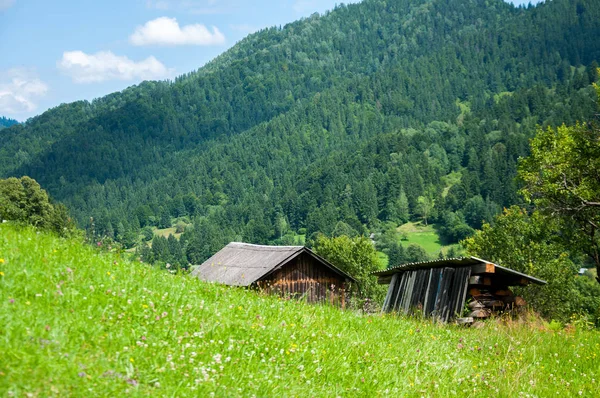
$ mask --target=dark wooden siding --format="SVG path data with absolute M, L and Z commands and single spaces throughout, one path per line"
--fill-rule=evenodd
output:
M 407 314 L 412 313 L 416 310 L 421 312 L 426 316 L 446 322 L 462 312 L 464 306 L 471 273 L 471 267 L 460 267 L 458 268 L 433 268 L 400 272 L 393 275 L 383 307 L 385 312 L 402 312 Z
M 318 302 L 329 302 L 335 305 L 344 306 L 345 296 L 345 281 L 338 275 L 331 271 L 311 256 L 306 254 L 302 254 L 283 266 L 278 270 L 257 282 L 258 287 L 269 293 L 275 293 L 287 296 L 304 299 L 311 303 Z

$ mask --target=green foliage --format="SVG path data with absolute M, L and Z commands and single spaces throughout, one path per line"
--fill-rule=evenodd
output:
M 480 195 L 476 195 L 468 200 L 467 201 L 464 207 L 464 215 L 466 223 L 471 227 L 475 229 L 480 229 L 482 226 L 484 221 L 491 221 L 494 214 L 490 214 L 488 207 L 483 199 Z M 462 240 L 463 238 L 457 239 Z
M 424 248 L 419 245 L 410 243 L 406 248 L 405 253 L 404 262 L 410 263 L 411 262 L 418 262 L 427 261 L 431 259 L 427 253 Z
M 386 254 L 388 258 L 387 267 L 392 268 L 407 263 L 430 260 L 430 256 L 421 245 L 414 243 L 408 243 L 406 247 L 402 244 L 403 239 L 399 237 L 399 233 L 393 224 L 388 224 L 380 235 L 376 237 L 377 241 L 377 248 Z M 416 233 L 421 233 L 419 232 L 414 232 L 410 235 L 414 238 Z M 430 226 L 421 229 L 431 230 Z M 409 226 L 404 226 L 400 227 L 405 229 Z
M 427 227 L 427 221 L 430 216 L 432 211 L 434 207 L 434 202 L 427 197 L 423 196 L 419 196 L 417 199 L 417 206 L 416 211 L 421 217 Z
M 441 223 L 446 213 L 462 212 L 468 226 L 476 229 L 482 221 L 481 202 L 468 202 L 481 196 L 492 210 L 516 203 L 516 160 L 528 154 L 527 140 L 535 133 L 535 126 L 588 120 L 596 109 L 590 82 L 596 77 L 593 61 L 599 57 L 600 45 L 593 33 L 600 27 L 597 0 L 555 1 L 536 7 L 518 9 L 499 0 L 485 2 L 432 0 L 372 0 L 337 8 L 331 12 L 253 34 L 204 67 L 169 82 L 146 82 L 100 99 L 62 105 L 24 123 L 4 129 L 0 135 L 0 176 L 32 175 L 57 199 L 65 203 L 83 229 L 93 216 L 95 237 L 112 236 L 121 241 L 146 226 L 170 227 L 172 220 L 185 215 L 212 225 L 207 242 L 240 239 L 260 243 L 282 241 L 287 232 L 306 228 L 308 237 L 319 232 L 331 236 L 340 221 L 359 234 L 376 229 L 381 221 L 404 223 L 423 215 L 417 198 L 426 197 L 435 205 L 426 222 Z M 124 234 L 114 231 L 124 219 Z
M 186 253 L 186 241 L 180 241 L 173 235 L 169 233 L 168 237 L 162 236 L 154 236 L 152 240 L 151 249 L 144 242 L 140 248 L 138 248 L 137 253 L 142 260 L 143 261 L 150 264 L 157 264 L 171 270 L 189 269 L 189 266 Z
M 235 235 L 229 231 L 218 228 L 215 224 L 211 223 L 205 218 L 195 219 L 194 228 L 188 228 L 180 240 L 185 243 L 186 256 L 190 264 L 198 265 L 202 263 L 211 256 L 232 241 L 238 241 L 242 239 L 235 239 Z
M 162 229 L 170 228 L 172 226 L 172 222 L 170 214 L 165 210 L 161 211 L 161 212 L 158 224 L 158 227 Z
M 35 180 L 25 176 L 19 179 L 15 178 L 9 178 L 4 180 L 0 180 L 0 221 L 9 220 L 32 225 L 43 229 L 47 229 L 63 235 L 70 233 L 74 230 L 74 225 L 64 206 L 60 204 L 55 204 L 51 203 L 47 193 L 40 186 Z
M 428 256 L 432 256 L 438 253 L 443 248 L 439 232 L 440 228 L 439 225 L 431 225 L 425 226 L 420 223 L 408 223 L 397 228 L 398 234 L 396 235 L 399 240 L 399 243 L 403 244 L 405 247 L 412 244 L 420 246 L 424 249 Z
M 177 233 L 181 233 L 185 232 L 186 226 L 186 224 L 182 221 L 178 221 L 175 226 L 176 230 L 175 232 Z
M 74 240 L 61 239 L 29 228 L 21 229 L 5 224 L 0 226 L 0 396 L 167 396 L 171 397 L 228 396 L 408 396 L 490 395 L 508 397 L 526 394 L 533 396 L 595 396 L 599 388 L 597 347 L 600 342 L 599 332 L 576 328 L 547 330 L 528 325 L 491 323 L 482 329 L 460 328 L 378 314 L 366 314 L 261 295 L 251 291 L 205 283 L 185 275 L 173 275 L 137 262 L 127 262 L 114 253 L 101 253 Z
M 405 192 L 402 189 L 399 196 L 396 200 L 391 200 L 388 202 L 387 213 L 387 220 L 392 221 L 398 224 L 403 224 L 409 221 L 410 217 L 409 203 Z
M 147 242 L 152 240 L 154 236 L 154 233 L 152 228 L 148 226 L 147 226 L 142 229 L 143 241 Z
M 531 285 L 523 289 L 520 293 L 531 305 L 545 317 L 566 321 L 575 312 L 579 311 L 579 297 L 575 288 L 575 276 L 577 268 L 569 257 L 569 251 L 561 242 L 559 236 L 560 228 L 557 222 L 546 218 L 538 212 L 528 214 L 526 210 L 514 206 L 495 218 L 493 227 L 486 223 L 474 236 L 462 242 L 469 254 L 495 262 L 503 266 L 546 280 L 548 284 L 543 286 Z
M 592 322 L 598 327 L 600 327 L 600 284 L 598 284 L 594 277 L 590 275 L 583 275 L 575 278 L 575 285 L 580 297 L 579 298 L 579 313 L 587 315 Z
M 589 254 L 596 264 L 600 266 L 600 236 L 598 230 L 600 223 L 600 138 L 600 129 L 592 122 L 568 127 L 564 124 L 557 128 L 539 128 L 537 134 L 531 141 L 531 155 L 520 161 L 518 175 L 525 185 L 521 192 L 537 209 L 530 215 L 518 208 L 512 208 L 496 218 L 494 227 L 484 223 L 483 230 L 465 242 L 467 250 L 480 256 L 502 262 L 511 268 L 538 275 L 549 282 L 547 287 L 536 289 L 527 288 L 523 291 L 531 303 L 545 315 L 564 321 L 573 313 L 578 313 L 598 324 L 599 290 L 588 277 L 574 277 L 576 268 L 571 259 L 583 251 Z M 600 88 L 596 87 L 600 100 Z
M 386 252 L 388 259 L 388 268 L 392 268 L 400 265 L 406 262 L 406 255 L 404 247 L 399 242 L 393 242 L 389 247 Z
M 558 216 L 565 222 L 565 229 L 576 229 L 575 236 L 568 236 L 594 259 L 596 266 L 600 268 L 600 178 L 600 126 L 595 122 L 581 123 L 568 127 L 564 125 L 556 128 L 539 129 L 535 137 L 531 142 L 531 155 L 520 162 L 519 176 L 525 184 L 522 192 L 527 199 L 532 200 L 540 210 L 552 217 Z M 596 86 L 600 106 L 600 87 Z
M 351 238 L 347 236 L 342 236 L 330 238 L 320 234 L 315 241 L 314 250 L 315 252 L 336 266 L 356 279 L 358 283 L 358 288 L 364 298 L 369 298 L 377 303 L 381 303 L 386 290 L 385 287 L 378 285 L 375 278 L 370 273 L 380 270 L 380 265 L 374 245 L 370 240 L 364 237 L 359 237 Z
M 8 118 L 4 117 L 0 117 L 0 130 L 4 128 L 12 126 L 18 124 L 18 121 Z
M 466 222 L 462 212 L 459 211 L 455 212 L 447 212 L 442 215 L 441 226 L 439 229 L 440 236 L 447 242 L 455 242 L 460 241 L 472 235 L 474 231 Z
M 339 221 L 336 225 L 332 232 L 332 236 L 337 237 L 342 236 L 355 237 L 359 236 L 359 233 L 349 225 L 343 221 Z

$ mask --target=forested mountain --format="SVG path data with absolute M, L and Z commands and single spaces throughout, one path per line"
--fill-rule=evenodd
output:
M 0 116 L 0 130 L 4 128 L 12 126 L 19 123 L 18 122 L 18 121 L 2 116 L 1 118 Z
M 448 242 L 464 238 L 500 208 L 518 202 L 514 180 L 517 158 L 528 154 L 528 141 L 538 125 L 555 125 L 587 119 L 597 111 L 593 89 L 600 52 L 600 3 L 596 0 L 557 0 L 526 8 L 516 8 L 500 0 L 366 0 L 359 4 L 343 5 L 324 15 L 315 15 L 281 28 L 267 29 L 251 35 L 201 69 L 170 82 L 147 82 L 91 102 L 84 101 L 60 106 L 0 133 L 0 177 L 29 175 L 69 207 L 82 227 L 90 228 L 89 221 L 93 216 L 95 235 L 109 235 L 131 246 L 140 229 L 149 225 L 169 226 L 174 218 L 187 216 L 195 225 L 184 233 L 178 261 L 199 262 L 234 238 L 256 243 L 289 242 L 293 233 L 357 234 L 373 230 L 386 220 L 397 224 L 417 217 L 438 221 Z

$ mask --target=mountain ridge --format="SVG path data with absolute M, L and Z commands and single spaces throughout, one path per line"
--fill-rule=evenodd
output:
M 559 0 L 527 9 L 514 7 L 501 1 L 372 0 L 337 8 L 331 12 L 253 34 L 203 68 L 169 82 L 147 82 L 89 103 L 79 102 L 62 106 L 0 134 L 0 176 L 31 174 L 54 196 L 68 205 L 82 224 L 91 216 L 129 224 L 126 228 L 136 229 L 167 212 L 172 217 L 187 216 L 226 230 L 221 238 L 239 237 L 259 243 L 273 239 L 276 220 L 283 216 L 291 229 L 331 230 L 317 219 L 349 223 L 356 232 L 387 220 L 402 191 L 407 195 L 410 218 L 418 217 L 417 198 L 423 195 L 437 200 L 440 213 L 459 213 L 468 199 L 479 196 L 501 206 L 517 200 L 512 178 L 517 157 L 527 153 L 527 139 L 538 124 L 570 122 L 593 113 L 594 105 L 588 85 L 595 79 L 593 61 L 600 58 L 598 3 L 588 0 Z M 372 143 L 381 134 L 410 146 L 402 159 L 392 161 L 389 152 L 380 170 L 366 168 L 352 178 L 345 172 L 328 173 L 310 163 L 333 167 L 330 154 L 340 152 L 347 163 L 355 152 L 368 159 L 385 150 Z M 441 177 L 457 171 L 472 185 L 450 208 L 443 203 Z M 344 204 L 334 192 L 344 191 L 349 184 L 351 200 Z M 506 175 L 494 177 L 494 167 L 485 162 L 499 162 Z M 152 215 L 127 222 L 130 213 Z M 564 110 L 555 105 L 566 95 Z

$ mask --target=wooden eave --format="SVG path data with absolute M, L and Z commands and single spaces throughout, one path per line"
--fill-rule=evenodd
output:
M 356 280 L 348 274 L 336 267 L 320 256 L 315 253 L 305 246 L 301 251 L 295 253 L 281 261 L 280 263 L 269 272 L 261 277 L 260 280 L 268 279 L 268 277 L 280 269 L 285 265 L 295 258 L 299 256 L 304 253 L 312 257 L 317 261 L 321 263 L 327 268 L 334 273 L 344 278 L 346 282 L 356 282 Z

